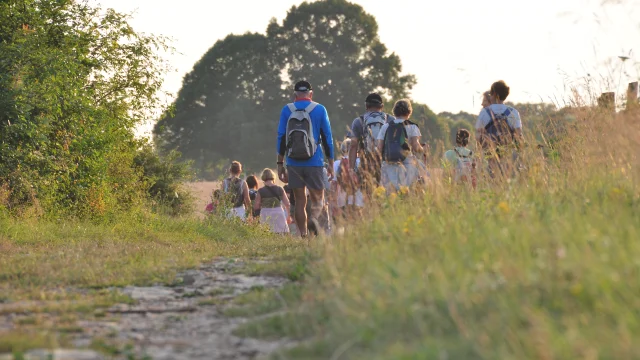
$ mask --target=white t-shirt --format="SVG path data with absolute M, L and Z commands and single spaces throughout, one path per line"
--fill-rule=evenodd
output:
M 409 125 L 405 125 L 405 130 L 406 128 L 408 138 L 419 137 L 421 137 L 421 133 L 420 130 L 417 125 L 411 124 Z M 381 128 L 378 135 L 377 140 L 384 140 L 385 135 L 387 130 L 389 126 L 389 124 L 384 124 Z M 395 118 L 394 123 L 401 123 L 405 121 L 405 119 L 396 119 Z
M 508 125 L 513 129 L 518 129 L 522 128 L 522 124 L 520 116 L 517 110 L 512 107 L 502 104 L 491 104 L 488 108 L 495 114 L 503 114 L 509 109 L 510 113 L 507 118 Z M 491 120 L 491 116 L 485 107 L 480 113 L 477 120 L 476 125 L 476 129 L 484 129 Z

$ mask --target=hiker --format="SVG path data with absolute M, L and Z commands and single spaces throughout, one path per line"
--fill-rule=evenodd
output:
M 393 113 L 396 118 L 383 126 L 378 135 L 378 150 L 382 157 L 381 178 L 381 184 L 388 190 L 398 190 L 402 187 L 410 187 L 420 178 L 422 170 L 424 170 L 424 164 L 416 158 L 415 154 L 420 154 L 424 153 L 424 149 L 420 142 L 421 132 L 417 125 L 409 120 L 412 113 L 412 107 L 410 101 L 405 98 L 396 102 L 393 109 Z
M 255 201 L 258 191 L 259 187 L 258 183 L 257 178 L 255 175 L 251 175 L 246 178 L 247 185 L 249 189 L 249 195 L 251 202 L 252 216 L 256 218 L 260 216 L 260 210 L 255 210 L 254 207 Z
M 516 151 L 518 144 L 522 142 L 522 124 L 520 116 L 517 110 L 512 107 L 505 105 L 504 102 L 510 93 L 510 89 L 504 81 L 500 80 L 492 84 L 489 92 L 491 104 L 482 110 L 479 115 L 476 124 L 476 136 L 480 146 L 488 157 L 489 176 L 495 177 L 499 173 L 506 175 L 506 171 L 509 163 L 515 163 L 517 156 Z
M 384 105 L 382 97 L 376 93 L 370 93 L 365 100 L 365 113 L 357 118 L 353 121 L 349 135 L 353 146 L 350 147 L 349 156 L 349 161 L 350 169 L 355 173 L 357 166 L 356 162 L 359 154 L 362 163 L 357 172 L 359 181 L 367 193 L 370 193 L 372 188 L 376 186 L 380 183 L 380 175 L 381 159 L 380 154 L 377 150 L 377 141 L 378 135 L 383 125 L 391 121 L 396 120 L 394 116 L 384 113 Z
M 348 138 L 341 143 L 340 149 L 342 157 L 334 162 L 334 172 L 336 175 L 333 182 L 334 186 L 335 200 L 334 204 L 336 212 L 336 216 L 340 216 L 345 211 L 347 206 L 352 207 L 352 206 L 363 207 L 363 195 L 357 183 L 357 178 L 350 176 L 351 172 L 350 161 L 349 157 L 352 146 L 357 146 L 357 143 Z M 360 158 L 356 158 L 355 171 L 357 172 L 360 167 Z
M 470 137 L 470 132 L 466 129 L 459 129 L 456 134 L 456 146 L 452 149 L 445 152 L 444 159 L 445 169 L 451 173 L 454 182 L 459 183 L 466 183 L 471 184 L 475 189 L 476 183 L 476 176 L 475 171 L 476 165 L 473 156 L 473 151 L 467 148 Z
M 483 109 L 486 108 L 491 105 L 491 102 L 490 91 L 485 91 L 483 94 L 482 101 L 481 105 Z
M 278 161 L 278 176 L 281 181 L 288 184 L 293 191 L 296 200 L 295 219 L 301 236 L 306 237 L 308 233 L 307 228 L 311 227 L 316 233 L 320 228 L 329 232 L 329 218 L 321 215 L 324 208 L 324 161 L 325 155 L 329 163 L 327 178 L 333 178 L 333 162 L 334 156 L 333 141 L 330 123 L 326 108 L 320 104 L 312 101 L 313 93 L 311 84 L 306 81 L 298 81 L 294 87 L 295 101 L 287 105 L 282 109 L 279 122 L 277 143 Z M 309 215 L 306 210 L 307 200 L 306 193 L 308 189 L 312 208 Z M 321 144 L 324 151 L 317 145 Z
M 289 200 L 284 189 L 274 183 L 275 178 L 275 174 L 272 170 L 267 168 L 263 172 L 261 178 L 265 185 L 258 190 L 254 206 L 254 210 L 259 210 L 261 222 L 269 225 L 273 233 L 289 233 L 289 228 L 287 220 L 289 212 L 290 206 Z
M 234 216 L 243 219 L 247 218 L 247 210 L 251 216 L 251 203 L 249 195 L 249 190 L 246 181 L 239 178 L 242 172 L 242 167 L 241 163 L 237 161 L 233 161 L 229 169 L 230 176 L 223 181 L 223 189 L 224 193 L 229 195 L 230 201 L 232 207 L 229 216 L 233 217 Z

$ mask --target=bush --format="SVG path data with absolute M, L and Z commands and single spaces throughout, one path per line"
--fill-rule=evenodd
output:
M 195 198 L 184 186 L 184 182 L 193 178 L 193 174 L 191 171 L 191 162 L 180 162 L 181 154 L 175 150 L 171 151 L 165 156 L 161 156 L 156 153 L 150 144 L 145 144 L 137 153 L 135 159 L 135 164 L 142 169 L 144 179 L 148 185 L 148 194 L 155 211 L 163 212 L 173 215 L 183 215 L 191 213 L 193 210 Z

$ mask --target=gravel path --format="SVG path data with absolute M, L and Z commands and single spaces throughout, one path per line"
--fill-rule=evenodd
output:
M 181 281 L 175 286 L 127 287 L 120 290 L 135 300 L 135 304 L 131 305 L 119 304 L 107 310 L 107 316 L 98 320 L 79 321 L 77 325 L 85 331 L 74 336 L 73 343 L 77 348 L 87 348 L 94 339 L 107 339 L 111 342 L 122 344 L 133 344 L 132 352 L 137 359 L 171 360 L 192 359 L 230 359 L 239 360 L 261 358 L 265 357 L 279 348 L 291 345 L 288 340 L 266 341 L 236 337 L 232 333 L 237 326 L 247 321 L 247 319 L 226 317 L 221 313 L 224 305 L 202 304 L 204 299 L 226 300 L 242 294 L 257 286 L 267 288 L 281 287 L 288 281 L 284 278 L 259 276 L 253 277 L 240 274 L 234 270 L 246 266 L 245 262 L 226 259 L 219 259 L 214 262 L 180 274 Z M 103 355 L 88 351 L 71 351 L 59 350 L 55 359 L 73 360 L 86 359 L 93 360 L 108 358 Z M 38 349 L 25 358 L 39 359 L 43 351 Z

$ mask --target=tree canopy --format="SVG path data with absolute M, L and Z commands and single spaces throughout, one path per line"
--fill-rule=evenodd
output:
M 171 113 L 166 113 L 155 126 L 154 133 L 157 145 L 164 150 L 176 149 L 182 152 L 186 158 L 194 160 L 201 175 L 207 176 L 216 165 L 231 159 L 239 159 L 254 170 L 274 161 L 276 132 L 280 111 L 291 98 L 293 84 L 300 79 L 308 80 L 314 88 L 314 99 L 322 103 L 328 108 L 335 137 L 342 137 L 351 121 L 363 111 L 365 95 L 375 90 L 390 98 L 405 97 L 416 82 L 413 75 L 401 75 L 402 67 L 398 55 L 390 54 L 377 35 L 378 27 L 374 17 L 366 13 L 362 7 L 343 0 L 324 0 L 292 7 L 281 24 L 273 20 L 267 27 L 266 35 L 256 34 L 230 35 L 216 43 L 185 77 Z

